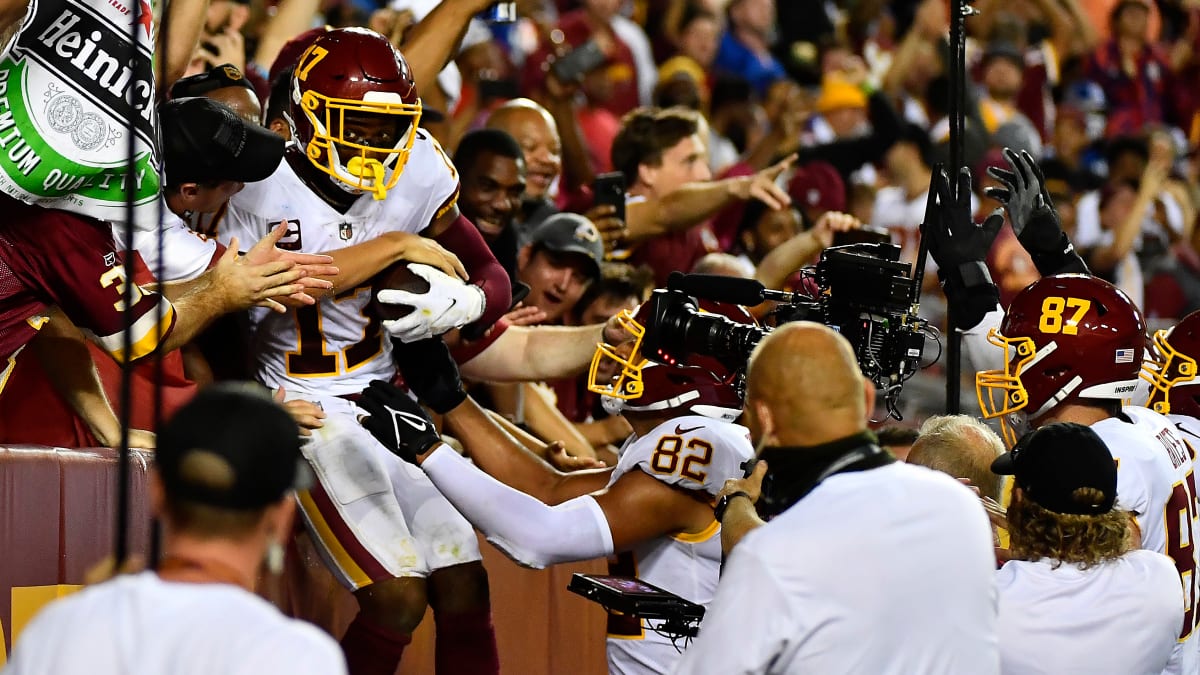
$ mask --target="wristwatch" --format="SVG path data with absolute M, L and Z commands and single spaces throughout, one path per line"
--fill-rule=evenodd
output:
M 717 502 L 714 508 L 714 517 L 717 522 L 721 522 L 730 503 L 734 498 L 742 497 L 750 499 L 750 496 L 747 492 L 739 490 L 722 496 Z

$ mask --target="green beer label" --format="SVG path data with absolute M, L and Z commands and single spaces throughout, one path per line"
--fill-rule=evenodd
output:
M 130 7 L 121 0 L 32 0 L 30 10 L 8 54 L 0 61 L 0 190 L 21 200 L 115 222 L 127 222 L 126 202 L 131 194 L 135 205 L 134 225 L 154 229 L 158 219 L 159 165 L 155 135 L 156 124 L 150 8 L 144 0 Z M 133 17 L 138 19 L 136 48 L 130 41 Z M 132 163 L 129 156 L 130 134 L 135 142 Z M 128 167 L 134 165 L 135 179 L 129 180 Z

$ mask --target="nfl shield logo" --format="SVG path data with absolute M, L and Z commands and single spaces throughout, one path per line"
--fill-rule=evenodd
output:
M 344 241 L 349 241 L 353 236 L 353 231 L 351 223 L 341 223 L 339 226 L 339 234 L 340 238 Z

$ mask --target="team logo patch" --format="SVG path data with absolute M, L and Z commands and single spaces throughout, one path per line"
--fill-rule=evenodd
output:
M 114 267 L 117 263 L 117 256 L 115 252 L 108 252 L 104 254 L 103 262 L 106 267 Z
M 578 225 L 574 233 L 575 238 L 581 240 L 589 242 L 593 242 L 599 239 L 600 236 L 597 230 L 593 224 L 589 222 L 585 222 Z
M 302 237 L 299 219 L 289 220 L 284 220 L 268 221 L 267 230 L 267 234 L 273 231 L 282 223 L 287 223 L 287 230 L 277 243 L 277 247 L 283 250 L 294 251 L 298 251 L 302 249 Z
M 351 223 L 341 223 L 338 228 L 340 240 L 349 241 L 353 236 L 353 229 Z
M 1127 349 L 1119 349 L 1115 350 L 1115 363 L 1121 364 L 1122 363 L 1132 363 L 1134 359 L 1135 349 L 1129 348 Z

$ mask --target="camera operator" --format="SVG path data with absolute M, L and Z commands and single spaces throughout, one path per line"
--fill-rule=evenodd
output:
M 747 534 L 729 558 L 696 642 L 686 651 L 675 672 L 692 674 L 744 672 L 864 672 L 995 673 L 999 672 L 991 538 L 987 515 L 969 490 L 948 476 L 900 463 L 876 444 L 866 425 L 875 397 L 874 385 L 862 376 L 850 344 L 834 330 L 812 322 L 786 324 L 765 336 L 750 356 L 745 418 L 766 465 L 758 508 L 769 521 Z M 753 500 L 739 495 L 725 500 L 722 523 L 751 509 Z

